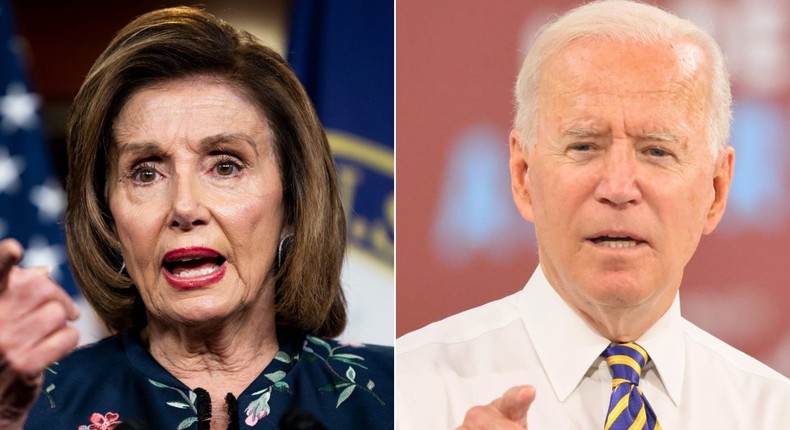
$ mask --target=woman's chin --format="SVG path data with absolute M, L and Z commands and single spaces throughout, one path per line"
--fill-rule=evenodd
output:
M 234 285 L 230 286 L 224 285 L 211 288 L 190 291 L 185 293 L 153 295 L 144 300 L 148 313 L 149 321 L 154 320 L 165 330 L 183 327 L 197 327 L 207 325 L 211 326 L 215 331 L 227 326 L 255 325 L 266 320 L 266 314 L 274 318 L 274 304 L 273 289 L 265 289 L 254 294 Z
M 173 306 L 163 312 L 149 312 L 149 319 L 153 318 L 159 321 L 162 325 L 176 327 L 181 326 L 188 327 L 205 325 L 210 324 L 218 328 L 222 325 L 233 320 L 243 320 L 243 311 L 240 306 L 234 306 L 215 299 L 210 301 L 202 300 L 188 300 Z

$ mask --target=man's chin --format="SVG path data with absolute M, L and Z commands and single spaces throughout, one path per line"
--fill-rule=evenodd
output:
M 609 306 L 614 308 L 635 307 L 643 304 L 655 296 L 658 289 L 656 281 L 629 271 L 607 271 L 595 274 L 582 281 L 583 288 L 591 301 L 602 306 Z

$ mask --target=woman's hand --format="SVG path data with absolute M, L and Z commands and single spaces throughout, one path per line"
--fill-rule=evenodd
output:
M 13 239 L 0 240 L 0 430 L 22 428 L 27 413 L 38 395 L 43 379 L 43 371 L 49 364 L 60 359 L 78 344 L 78 331 L 66 324 L 78 318 L 79 310 L 67 293 L 50 278 L 44 269 L 23 269 L 16 266 L 22 258 L 23 252 L 21 245 Z

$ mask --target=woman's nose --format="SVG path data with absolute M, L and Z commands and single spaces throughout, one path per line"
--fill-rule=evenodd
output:
M 207 223 L 208 217 L 208 211 L 203 202 L 203 191 L 199 180 L 188 175 L 178 176 L 177 180 L 172 183 L 171 198 L 171 210 L 169 222 L 170 227 L 186 231 Z

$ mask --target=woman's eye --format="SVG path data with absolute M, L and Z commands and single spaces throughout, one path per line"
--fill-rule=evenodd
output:
M 146 183 L 149 182 L 153 182 L 156 178 L 156 172 L 151 170 L 146 170 L 139 173 L 139 180 Z
M 223 157 L 222 159 L 218 160 L 214 166 L 214 170 L 218 176 L 233 176 L 238 174 L 242 170 L 243 166 L 241 163 L 234 159 L 228 158 Z
M 160 175 L 158 171 L 152 166 L 146 165 L 142 165 L 137 167 L 131 172 L 130 176 L 134 181 L 145 184 L 154 182 L 158 179 Z
M 216 170 L 219 175 L 223 176 L 227 176 L 231 175 L 235 172 L 236 168 L 236 166 L 230 163 L 221 163 L 216 166 Z

